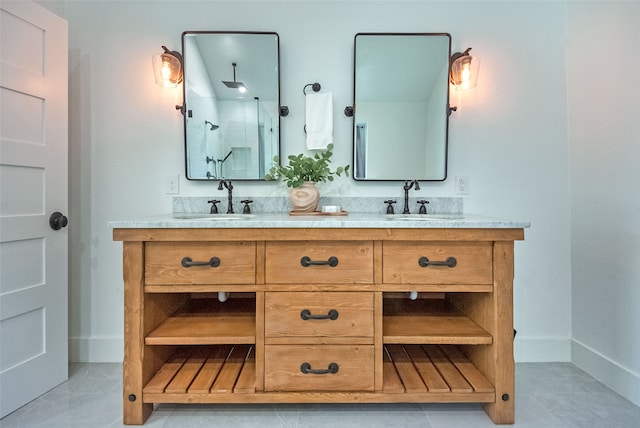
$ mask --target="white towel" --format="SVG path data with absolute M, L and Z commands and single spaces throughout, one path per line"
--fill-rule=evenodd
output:
M 311 150 L 326 149 L 328 144 L 333 143 L 333 114 L 332 110 L 333 100 L 332 93 L 324 93 L 320 94 L 306 94 L 306 135 L 307 133 L 306 143 L 307 149 Z

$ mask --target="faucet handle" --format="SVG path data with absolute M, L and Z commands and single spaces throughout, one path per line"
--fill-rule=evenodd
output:
M 417 203 L 421 205 L 419 209 L 419 214 L 427 214 L 427 210 L 425 206 L 425 204 L 429 204 L 429 201 L 425 200 L 418 200 Z
M 390 200 L 385 200 L 384 203 L 388 204 L 387 209 L 387 214 L 394 214 L 394 209 L 393 204 L 394 204 L 398 201 L 389 199 Z
M 222 202 L 219 200 L 213 199 L 206 202 L 213 204 L 212 205 L 210 211 L 211 214 L 218 214 L 218 208 L 216 204 Z
M 245 204 L 243 208 L 243 214 L 249 214 L 251 213 L 249 204 L 253 202 L 253 200 L 250 200 L 246 199 L 244 200 L 240 200 L 242 201 L 240 202 Z

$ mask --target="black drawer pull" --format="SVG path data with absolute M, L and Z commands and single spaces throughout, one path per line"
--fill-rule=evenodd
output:
M 310 311 L 307 309 L 303 309 L 300 314 L 301 318 L 304 320 L 319 320 L 326 319 L 335 320 L 338 318 L 339 314 L 337 310 L 333 309 L 329 310 L 328 314 L 326 315 L 312 315 Z
M 213 257 L 208 261 L 194 261 L 189 257 L 184 257 L 181 262 L 182 266 L 186 268 L 188 268 L 192 266 L 209 266 L 213 268 L 220 266 L 220 259 L 217 257 Z
M 334 362 L 330 363 L 327 369 L 312 369 L 309 363 L 306 362 L 301 364 L 300 371 L 304 374 L 334 374 L 338 372 L 339 368 L 338 364 Z
M 336 267 L 338 264 L 338 258 L 334 256 L 329 257 L 329 259 L 325 261 L 315 261 L 311 260 L 308 256 L 303 256 L 300 262 L 303 267 L 307 267 L 313 265 L 328 265 L 332 267 Z
M 426 256 L 425 258 L 424 256 L 419 258 L 418 263 L 420 267 L 437 266 L 447 266 L 451 268 L 455 267 L 457 265 L 457 261 L 455 257 L 449 257 L 444 261 L 430 261 Z

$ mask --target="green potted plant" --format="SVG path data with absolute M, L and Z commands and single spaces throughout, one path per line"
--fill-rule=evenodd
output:
M 344 173 L 345 176 L 349 176 L 350 165 L 338 167 L 332 171 L 330 167 L 333 144 L 329 144 L 326 150 L 320 153 L 316 153 L 312 156 L 306 156 L 302 154 L 288 156 L 289 161 L 288 165 L 280 165 L 278 156 L 274 157 L 275 164 L 265 176 L 265 180 L 274 180 L 281 179 L 291 188 L 290 195 L 293 211 L 298 212 L 309 212 L 316 211 L 319 199 L 319 192 L 315 185 L 318 182 L 334 181 L 334 176 L 340 176 Z

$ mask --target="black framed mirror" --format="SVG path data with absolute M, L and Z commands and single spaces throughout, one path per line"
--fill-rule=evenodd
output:
M 397 180 L 416 179 L 424 181 L 444 181 L 447 175 L 448 122 L 449 114 L 449 61 L 451 50 L 451 36 L 447 33 L 357 33 L 354 39 L 354 57 L 353 176 L 355 180 Z
M 186 177 L 190 180 L 212 180 L 224 178 L 238 180 L 263 180 L 275 156 L 280 154 L 280 120 L 279 35 L 274 32 L 241 32 L 187 31 L 182 34 L 182 46 L 184 65 L 184 122 Z

